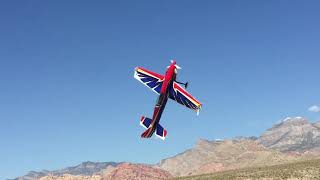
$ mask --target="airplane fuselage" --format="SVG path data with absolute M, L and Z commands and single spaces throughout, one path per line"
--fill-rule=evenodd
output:
M 173 62 L 168 68 L 164 78 L 160 93 L 160 94 L 157 101 L 155 106 L 151 124 L 150 127 L 152 128 L 147 135 L 147 137 L 151 137 L 155 131 L 158 123 L 160 122 L 161 116 L 166 105 L 168 99 L 169 89 L 168 87 L 172 86 L 174 81 L 176 80 L 176 72 L 175 62 Z

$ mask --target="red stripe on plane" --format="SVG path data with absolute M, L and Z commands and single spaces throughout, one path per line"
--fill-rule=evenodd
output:
M 164 76 L 158 74 L 143 68 L 139 67 L 137 68 L 148 73 L 156 77 L 157 77 L 157 78 L 162 80 L 164 77 Z

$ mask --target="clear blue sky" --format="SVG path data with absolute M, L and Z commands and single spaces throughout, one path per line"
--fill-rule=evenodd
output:
M 312 121 L 319 120 L 319 114 L 306 111 L 309 106 L 320 104 L 320 67 L 320 5 L 319 1 L 163 1 L 66 1 L 42 1 L 1 1 L 0 7 L 0 179 L 11 178 L 27 173 L 29 170 L 56 169 L 77 164 L 83 161 L 127 161 L 145 163 L 156 163 L 163 158 L 174 155 L 191 147 L 200 138 L 212 139 L 219 138 L 229 138 L 240 135 L 248 136 L 252 135 L 257 136 L 276 122 L 288 116 L 304 116 Z M 133 78 L 133 67 L 141 66 L 163 74 L 171 58 L 176 58 L 178 64 L 183 68 L 179 73 L 178 80 L 191 82 L 188 90 L 204 104 L 200 116 L 176 103 L 169 101 L 162 117 L 161 124 L 169 131 L 166 142 L 157 139 L 141 140 L 140 135 L 144 130 L 139 124 L 140 115 L 151 116 L 157 96 Z

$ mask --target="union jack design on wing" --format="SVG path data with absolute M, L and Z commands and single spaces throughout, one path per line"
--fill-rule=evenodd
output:
M 192 96 L 184 89 L 178 84 L 175 82 L 174 81 L 173 86 L 169 87 L 169 96 L 171 99 L 176 101 L 181 104 L 191 109 L 198 111 L 201 107 L 201 105 L 199 101 L 197 100 Z
M 158 74 L 150 71 L 143 68 L 138 67 L 134 69 L 136 70 L 135 71 L 134 78 L 138 80 L 145 85 L 150 88 L 150 89 L 158 94 L 160 94 L 161 89 L 164 78 L 164 76 Z

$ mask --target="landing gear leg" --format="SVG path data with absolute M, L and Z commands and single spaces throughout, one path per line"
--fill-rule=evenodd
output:
M 185 88 L 186 90 L 188 86 L 188 82 L 184 83 L 176 81 L 178 84 L 181 84 L 185 86 Z

